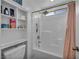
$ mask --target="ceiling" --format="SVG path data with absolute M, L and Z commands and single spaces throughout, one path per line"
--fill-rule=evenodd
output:
M 29 10 L 34 11 L 48 7 L 53 6 L 57 4 L 65 3 L 73 0 L 55 0 L 52 2 L 49 0 L 24 0 L 25 2 L 24 1 L 25 7 L 27 7 Z

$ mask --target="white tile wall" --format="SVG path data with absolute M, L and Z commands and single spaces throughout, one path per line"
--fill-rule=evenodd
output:
M 40 38 L 41 42 L 41 48 L 40 49 L 46 50 L 46 51 L 54 53 L 56 55 L 63 57 L 63 54 L 64 42 L 66 30 L 67 18 L 67 10 L 65 13 L 57 14 L 59 15 L 49 16 L 47 17 L 43 16 L 41 22 L 42 22 L 41 25 L 41 40 Z
M 33 44 L 34 46 L 32 47 L 37 48 L 43 50 L 47 51 L 48 52 L 53 52 L 51 53 L 60 57 L 63 57 L 63 54 L 64 42 L 66 30 L 67 18 L 67 9 L 65 12 L 57 15 L 51 16 L 46 16 L 48 17 L 44 16 L 43 16 L 40 18 L 33 19 Z M 39 41 L 40 39 L 41 43 L 39 43 L 40 47 L 38 48 L 38 45 L 37 33 L 35 33 L 36 27 L 35 26 L 36 22 L 37 24 L 39 19 L 40 29 L 40 34 L 38 35 L 41 35 Z

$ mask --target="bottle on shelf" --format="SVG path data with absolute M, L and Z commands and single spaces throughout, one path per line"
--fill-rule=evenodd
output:
M 9 24 L 1 24 L 1 28 L 9 28 Z
M 10 16 L 14 16 L 14 9 L 11 9 L 10 7 Z
M 16 28 L 16 20 L 14 19 L 10 19 L 10 28 Z

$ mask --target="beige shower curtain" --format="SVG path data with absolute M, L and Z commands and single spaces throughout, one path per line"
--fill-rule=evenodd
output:
M 76 59 L 76 51 L 75 51 L 72 49 L 76 47 L 76 38 L 75 33 L 76 33 L 75 29 L 76 25 L 75 26 L 76 22 L 76 14 L 75 10 L 76 12 L 75 8 L 76 10 L 75 6 L 75 2 L 71 2 L 69 3 L 68 4 L 68 9 L 69 9 L 68 13 L 68 17 L 67 26 L 65 39 L 64 50 L 64 58 L 62 59 Z

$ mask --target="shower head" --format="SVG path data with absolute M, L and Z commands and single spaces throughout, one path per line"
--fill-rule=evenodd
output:
M 45 15 L 49 13 L 48 11 L 44 11 L 43 14 Z

